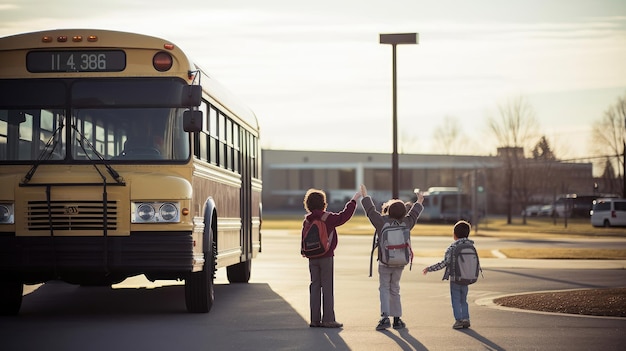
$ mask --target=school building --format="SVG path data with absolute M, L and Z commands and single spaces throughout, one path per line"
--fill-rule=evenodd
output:
M 476 198 L 482 209 L 489 214 L 505 214 L 508 206 L 508 192 L 533 191 L 532 201 L 538 203 L 551 203 L 561 194 L 589 194 L 593 192 L 592 163 L 540 162 L 525 159 L 517 160 L 514 165 L 510 162 L 511 149 L 501 148 L 496 156 L 405 154 L 399 154 L 399 178 L 398 183 L 400 199 L 414 200 L 413 189 L 418 188 L 425 191 L 432 187 L 455 187 Z M 330 210 L 340 210 L 347 200 L 351 198 L 361 183 L 365 184 L 370 195 L 379 203 L 388 200 L 392 193 L 391 153 L 305 151 L 291 150 L 262 150 L 263 211 L 303 211 L 303 196 L 310 187 L 325 190 Z M 522 211 L 520 204 L 511 204 L 514 214 Z M 523 154 L 522 149 L 513 149 L 517 155 Z

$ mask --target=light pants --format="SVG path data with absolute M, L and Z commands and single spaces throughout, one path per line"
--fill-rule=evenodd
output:
M 398 317 L 402 317 L 402 311 L 400 293 L 400 281 L 404 267 L 389 267 L 379 264 L 378 268 L 379 278 L 379 290 L 380 300 L 381 316 L 386 317 L 391 316 Z
M 450 288 L 451 302 L 454 316 L 455 320 L 460 320 L 464 319 L 469 320 L 469 313 L 467 300 L 468 290 L 468 286 L 450 282 Z
M 311 280 L 310 285 L 310 309 L 311 323 L 326 322 L 335 322 L 334 303 L 334 257 L 327 257 L 325 258 L 313 258 L 309 259 L 309 267 Z M 322 316 L 323 309 L 323 318 Z

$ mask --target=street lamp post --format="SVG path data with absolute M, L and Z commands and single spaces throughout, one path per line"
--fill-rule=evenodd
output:
M 393 113 L 392 121 L 393 137 L 392 168 L 392 197 L 396 199 L 399 198 L 399 190 L 398 183 L 399 175 L 397 143 L 397 98 L 396 67 L 396 46 L 399 44 L 418 44 L 418 33 L 397 33 L 395 34 L 380 34 L 380 44 L 388 44 L 392 45 L 392 87 L 393 101 L 392 105 Z

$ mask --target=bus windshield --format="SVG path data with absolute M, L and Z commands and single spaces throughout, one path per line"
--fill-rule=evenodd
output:
M 40 80 L 12 81 L 1 81 L 0 91 L 22 90 L 23 94 L 10 93 L 0 98 L 0 162 L 7 163 L 18 161 L 62 161 L 66 162 L 97 161 L 101 158 L 115 162 L 142 161 L 146 162 L 179 161 L 187 160 L 190 156 L 189 135 L 183 131 L 182 116 L 187 107 L 181 106 L 181 92 L 184 82 L 170 79 L 165 80 L 143 79 L 126 79 L 121 80 L 66 80 L 60 81 Z

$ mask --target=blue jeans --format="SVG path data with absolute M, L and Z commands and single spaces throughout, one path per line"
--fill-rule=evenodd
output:
M 469 313 L 467 300 L 468 290 L 468 285 L 461 285 L 450 282 L 450 289 L 451 301 L 454 317 L 457 320 L 465 319 L 469 320 Z

